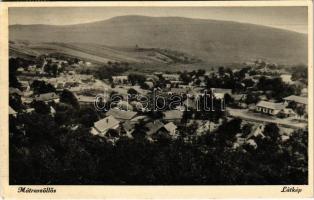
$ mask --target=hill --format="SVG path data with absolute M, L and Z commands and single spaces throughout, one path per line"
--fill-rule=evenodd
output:
M 82 42 L 92 44 L 98 44 L 117 47 L 134 47 L 137 45 L 143 48 L 153 48 L 170 49 L 189 54 L 215 64 L 242 62 L 253 59 L 260 58 L 274 62 L 284 64 L 307 63 L 307 35 L 299 33 L 263 26 L 226 21 L 195 19 L 176 17 L 155 17 L 133 16 L 121 16 L 102 21 L 82 24 L 58 26 L 52 25 L 13 25 L 9 27 L 9 36 L 10 40 L 28 40 L 32 42 L 77 43 Z
M 67 56 L 80 58 L 84 60 L 99 64 L 106 63 L 110 61 L 115 62 L 142 63 L 167 64 L 187 64 L 199 62 L 200 60 L 196 58 L 181 52 L 166 49 L 154 48 L 139 48 L 135 47 L 127 48 L 123 48 L 111 47 L 103 45 L 86 43 L 73 43 L 41 42 L 35 42 L 15 40 L 16 41 L 10 41 L 9 48 L 10 52 L 10 56 L 15 56 L 24 57 L 24 58 L 37 56 L 43 54 L 50 54 L 57 53 L 67 55 Z

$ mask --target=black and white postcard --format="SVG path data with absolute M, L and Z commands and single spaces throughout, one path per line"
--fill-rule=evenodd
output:
M 276 1 L 162 2 L 122 1 L 116 2 L 22 2 L 1 3 L 1 52 L 0 87 L 2 96 L 0 105 L 1 159 L 1 196 L 21 199 L 44 198 L 196 198 L 243 197 L 313 197 L 313 21 L 311 1 Z

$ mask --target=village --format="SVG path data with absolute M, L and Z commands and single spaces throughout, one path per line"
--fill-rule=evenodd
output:
M 16 88 L 12 84 L 9 89 L 10 102 L 9 113 L 10 117 L 15 118 L 48 108 L 46 113 L 54 117 L 58 112 L 60 105 L 68 104 L 75 109 L 92 108 L 97 115 L 90 123 L 89 133 L 114 143 L 122 137 L 135 138 L 142 134 L 144 138 L 152 142 L 162 138 L 173 140 L 179 137 L 188 129 L 192 129 L 193 133 L 183 138 L 188 142 L 192 139 L 215 131 L 224 123 L 233 119 L 241 119 L 241 127 L 249 127 L 248 133 L 238 133 L 235 137 L 233 149 L 247 143 L 256 148 L 255 138 L 264 137 L 263 132 L 265 125 L 272 123 L 279 127 L 282 140 L 287 140 L 296 129 L 306 129 L 308 112 L 307 89 L 306 80 L 298 80 L 299 71 L 294 74 L 284 68 L 271 63 L 265 63 L 262 59 L 246 63 L 240 68 L 233 69 L 221 67 L 211 71 L 200 70 L 188 72 L 154 72 L 149 74 L 141 73 L 114 73 L 106 79 L 100 79 L 92 73 L 86 74 L 77 69 L 81 66 L 90 67 L 93 63 L 75 58 L 58 58 L 46 56 L 42 58 L 40 64 L 32 62 L 22 66 L 16 65 L 16 70 L 11 74 L 16 76 Z M 74 130 L 80 128 L 81 124 L 66 124 Z M 207 110 L 203 108 L 207 101 L 211 103 L 211 108 Z M 13 63 L 15 58 L 11 58 Z

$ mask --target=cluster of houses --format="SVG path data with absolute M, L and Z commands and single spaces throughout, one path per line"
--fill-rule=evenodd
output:
M 107 138 L 109 142 L 110 141 L 115 142 L 119 137 L 124 136 L 131 138 L 135 137 L 134 136 L 134 132 L 137 124 L 141 121 L 147 123 L 142 128 L 145 133 L 145 137 L 149 140 L 153 141 L 158 138 L 162 136 L 163 137 L 174 138 L 177 136 L 176 131 L 177 131 L 177 127 L 173 121 L 177 120 L 179 117 L 174 117 L 169 113 L 167 113 L 171 115 L 163 119 L 169 122 L 164 123 L 160 120 L 149 121 L 147 116 L 143 115 L 138 115 L 137 112 L 121 110 L 117 108 L 113 108 L 106 112 L 106 117 L 100 120 L 95 122 L 93 127 L 91 129 L 91 134 L 96 135 Z
M 90 131 L 92 135 L 97 135 L 108 139 L 113 142 L 117 140 L 123 135 L 130 138 L 134 137 L 134 130 L 139 131 L 137 124 L 143 124 L 141 128 L 146 134 L 146 138 L 152 141 L 161 136 L 171 138 L 177 137 L 177 130 L 183 116 L 183 110 L 190 108 L 194 110 L 197 109 L 199 99 L 203 96 L 206 89 L 205 76 L 212 74 L 213 72 L 202 75 L 197 77 L 197 83 L 193 77 L 191 83 L 183 84 L 179 74 L 170 74 L 159 72 L 146 75 L 146 79 L 145 83 L 150 89 L 143 89 L 138 85 L 131 85 L 126 75 L 112 76 L 112 81 L 115 85 L 114 88 L 99 80 L 96 80 L 92 75 L 78 74 L 73 71 L 69 71 L 54 77 L 44 76 L 37 79 L 50 84 L 56 88 L 56 93 L 53 92 L 44 94 L 34 95 L 30 88 L 30 83 L 34 80 L 18 80 L 22 85 L 23 92 L 15 88 L 9 88 L 10 94 L 19 94 L 24 104 L 29 105 L 34 100 L 48 103 L 52 102 L 59 103 L 59 93 L 66 89 L 72 91 L 76 97 L 80 106 L 94 106 L 95 102 L 95 95 L 82 93 L 82 91 L 96 90 L 110 93 L 114 92 L 123 97 L 117 105 L 105 113 L 105 117 L 95 122 Z M 234 93 L 232 89 L 224 88 L 211 88 L 210 91 L 215 98 L 223 101 L 227 94 L 233 99 L 233 103 L 237 105 L 239 109 L 245 109 L 263 114 L 267 118 L 268 115 L 279 117 L 290 118 L 299 115 L 289 105 L 293 102 L 299 107 L 304 107 L 305 113 L 307 110 L 307 97 L 297 96 L 294 95 L 284 98 L 282 102 L 273 102 L 260 96 L 261 101 L 254 105 L 245 105 L 246 93 Z M 153 120 L 147 115 L 145 110 L 139 101 L 132 99 L 128 99 L 128 91 L 133 88 L 140 95 L 144 96 L 151 93 L 155 89 L 160 93 L 166 95 L 177 95 L 184 96 L 184 100 L 181 105 L 171 109 L 163 110 L 161 119 Z M 219 124 L 210 124 L 212 122 L 201 123 L 195 132 L 203 132 L 212 127 L 217 128 Z M 166 84 L 164 88 L 155 88 L 156 83 L 161 77 L 166 80 Z M 61 66 L 64 61 L 53 59 L 48 62 L 56 63 Z M 262 131 L 262 126 L 256 126 L 252 134 Z M 10 107 L 9 114 L 13 116 L 17 115 L 16 111 Z M 250 76 L 255 83 L 259 79 L 258 75 Z M 34 108 L 28 107 L 26 112 L 32 112 Z M 106 88 L 98 84 L 100 82 L 108 87 Z M 249 142 L 252 135 L 245 139 Z M 30 68 L 38 69 L 30 65 Z M 56 111 L 51 108 L 52 113 Z
M 260 101 L 256 104 L 256 108 L 255 111 L 261 113 L 273 116 L 279 116 L 287 118 L 288 117 L 297 117 L 298 114 L 291 108 L 289 108 L 289 104 L 293 101 L 296 105 L 296 107 L 300 107 L 304 108 L 305 113 L 303 114 L 307 113 L 308 106 L 308 102 L 306 97 L 292 95 L 284 98 L 282 99 L 285 101 L 277 103 L 269 101 L 263 101 L 265 100 Z

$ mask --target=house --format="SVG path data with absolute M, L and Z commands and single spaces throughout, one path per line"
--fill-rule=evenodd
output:
M 307 97 L 308 95 L 308 89 L 307 88 L 303 88 L 301 91 L 301 95 L 304 97 Z
M 23 94 L 18 88 L 10 87 L 9 88 L 9 95 L 18 94 L 16 95 L 22 96 Z
M 157 120 L 155 120 L 155 121 L 147 123 L 147 124 L 144 126 L 148 129 L 146 133 L 147 133 L 148 136 L 150 136 L 154 134 L 163 127 L 164 127 L 164 125 L 161 121 Z
M 235 105 L 236 105 L 242 108 L 247 108 L 247 103 L 246 105 L 245 101 L 247 97 L 247 95 L 245 94 L 233 94 L 232 97 L 234 101 Z
M 78 101 L 81 106 L 89 106 L 94 105 L 96 99 L 95 98 L 95 97 L 80 95 L 78 95 L 77 98 Z
M 294 102 L 298 105 L 296 106 L 304 106 L 306 108 L 308 104 L 308 101 L 306 97 L 304 97 L 298 96 L 293 95 L 289 96 L 282 99 L 284 100 L 286 105 L 287 105 L 292 102 Z
M 256 106 L 256 111 L 261 113 L 273 115 L 277 115 L 281 110 L 285 108 L 285 105 L 281 103 L 276 103 L 267 101 L 263 101 L 263 100 L 259 102 L 258 102 Z
M 159 80 L 159 79 L 160 78 L 155 75 L 146 75 L 146 80 L 148 81 L 155 82 Z
M 140 115 L 138 116 L 137 116 L 130 120 L 130 123 L 135 124 L 141 122 L 139 121 L 147 122 L 149 120 L 148 116 L 144 115 Z
M 15 117 L 17 116 L 17 112 L 10 106 L 9 107 L 9 115 Z
M 123 121 L 130 120 L 134 118 L 137 114 L 137 112 L 130 111 L 126 111 L 115 108 L 113 108 L 106 112 L 106 116 L 112 116 L 118 120 Z
M 185 88 L 171 88 L 169 92 L 168 91 L 168 95 L 182 95 L 187 94 L 187 89 Z
M 232 89 L 218 88 L 211 88 L 211 92 L 212 91 L 214 95 L 219 94 L 224 94 L 222 95 L 229 94 L 231 97 L 232 93 Z
M 285 108 L 283 109 L 278 113 L 278 117 L 286 118 L 289 117 L 295 117 L 297 114 L 292 110 L 294 109 L 289 108 Z
M 126 101 L 121 100 L 121 102 L 120 100 L 117 104 L 117 106 L 120 110 L 129 111 L 133 111 L 134 110 L 133 106 Z
M 154 87 L 154 83 L 151 81 L 145 81 L 145 84 L 148 85 L 148 86 L 150 89 Z
M 113 116 L 109 116 L 105 118 L 98 121 L 94 123 L 94 125 L 91 129 L 91 134 L 95 135 L 99 135 L 100 136 L 105 137 L 107 132 L 111 129 L 116 130 L 119 128 L 120 121 L 113 117 Z
M 113 83 L 118 84 L 127 84 L 128 82 L 128 76 L 124 76 L 126 75 L 122 76 L 112 76 Z
M 183 112 L 178 110 L 171 110 L 163 112 L 164 116 L 163 119 L 167 121 L 179 121 L 181 120 L 183 116 Z
M 264 138 L 266 136 L 263 133 L 265 126 L 262 124 L 256 124 L 258 125 L 254 125 L 252 128 L 252 130 L 250 134 L 248 136 L 247 134 L 246 140 L 254 139 L 258 137 Z
M 164 127 L 169 133 L 171 136 L 175 136 L 176 135 L 177 127 L 173 122 L 170 122 L 166 124 L 165 123 Z
M 162 75 L 166 80 L 175 81 L 179 81 L 180 77 L 180 75 L 178 74 L 164 74 Z
M 121 132 L 120 130 L 121 135 L 126 135 L 126 136 L 131 138 L 133 137 L 132 134 L 135 130 L 135 124 L 128 120 L 128 121 L 125 122 L 121 124 Z
M 47 93 L 36 95 L 35 98 L 36 101 L 42 101 L 47 103 L 48 102 L 53 102 L 58 103 L 59 101 L 59 97 L 56 93 L 52 92 L 51 93 Z
M 152 141 L 153 141 L 160 138 L 169 138 L 169 139 L 173 137 L 172 133 L 171 133 L 166 129 L 164 124 L 160 121 L 159 120 L 155 120 L 155 121 L 148 123 L 144 126 L 146 127 L 148 131 L 145 133 L 147 133 L 146 138 Z M 168 129 L 171 130 L 173 129 L 173 126 L 169 125 L 168 124 Z
M 157 76 L 159 76 L 163 75 L 163 72 L 154 72 L 153 74 Z

